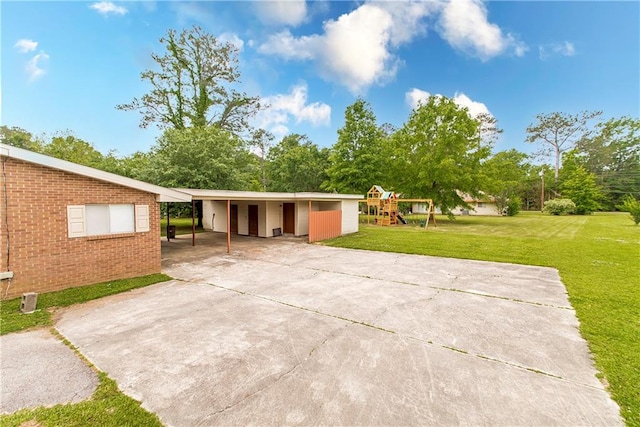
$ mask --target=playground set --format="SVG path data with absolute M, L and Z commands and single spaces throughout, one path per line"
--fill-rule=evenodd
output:
M 373 185 L 367 194 L 367 222 L 369 225 L 372 207 L 375 224 L 384 226 L 397 225 L 398 223 L 407 224 L 407 222 L 398 209 L 398 202 L 415 203 L 424 203 L 428 205 L 427 214 L 427 218 L 424 222 L 425 229 L 428 227 L 429 221 L 432 217 L 434 225 L 436 227 L 435 211 L 432 199 L 399 199 L 395 192 L 385 191 L 380 185 Z M 421 220 L 421 226 L 423 225 Z

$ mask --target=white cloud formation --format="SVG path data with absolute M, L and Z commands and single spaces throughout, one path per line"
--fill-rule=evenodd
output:
M 270 107 L 259 112 L 256 118 L 257 126 L 270 131 L 277 137 L 285 136 L 289 131 L 287 125 L 292 117 L 296 124 L 303 122 L 307 122 L 315 126 L 330 125 L 331 107 L 328 105 L 320 102 L 316 102 L 308 104 L 308 91 L 306 83 L 302 83 L 293 87 L 289 94 L 280 94 L 263 98 L 264 103 Z
M 20 39 L 15 43 L 14 47 L 18 49 L 19 52 L 23 53 L 27 53 L 33 51 L 37 48 L 38 44 L 38 42 L 28 39 Z
M 307 14 L 307 5 L 305 0 L 282 0 L 278 1 L 260 1 L 256 2 L 256 11 L 259 19 L 266 24 L 294 26 L 298 26 L 306 20 Z
M 504 53 L 511 49 L 518 56 L 522 56 L 528 49 L 524 43 L 511 34 L 504 34 L 498 25 L 489 22 L 487 10 L 481 0 L 450 0 L 443 8 L 439 21 L 438 32 L 451 46 L 461 51 L 479 57 L 483 62 Z
M 539 56 L 541 60 L 545 60 L 552 56 L 556 55 L 567 56 L 574 56 L 576 53 L 575 47 L 573 43 L 566 41 L 558 43 L 552 43 L 545 45 L 540 45 L 538 49 L 539 51 Z
M 310 60 L 315 61 L 321 74 L 325 79 L 336 81 L 345 86 L 353 93 L 358 93 L 375 83 L 381 83 L 395 76 L 400 60 L 392 53 L 393 49 L 426 32 L 422 19 L 435 9 L 433 3 L 385 2 L 382 3 L 366 3 L 349 13 L 342 15 L 335 20 L 329 20 L 324 23 L 324 33 L 298 37 L 293 36 L 289 30 L 285 30 L 269 37 L 259 48 L 260 53 L 277 55 L 285 59 Z
M 103 15 L 107 15 L 111 14 L 118 15 L 125 15 L 128 11 L 124 6 L 118 6 L 113 3 L 109 1 L 101 1 L 91 4 L 89 7 L 95 10 L 99 13 Z
M 41 63 L 46 61 L 49 59 L 49 55 L 42 51 L 34 56 L 27 62 L 25 66 L 25 70 L 27 73 L 29 81 L 34 81 L 44 75 L 46 71 L 43 68 Z
M 233 45 L 240 51 L 243 49 L 244 43 L 244 42 L 237 34 L 233 33 L 226 32 L 221 34 L 220 34 L 217 39 L 218 41 L 223 43 L 227 43 L 227 42 Z
M 458 105 L 462 107 L 466 107 L 472 117 L 477 117 L 481 114 L 486 114 L 492 116 L 487 106 L 483 103 L 471 100 L 468 96 L 461 92 L 456 92 L 452 100 Z M 435 94 L 435 95 L 420 89 L 414 88 L 405 93 L 405 99 L 408 105 L 413 109 L 414 109 L 418 106 L 420 102 L 425 102 L 432 96 L 437 98 L 444 96 L 440 94 Z

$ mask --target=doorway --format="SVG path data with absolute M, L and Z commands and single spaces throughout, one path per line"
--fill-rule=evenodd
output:
M 248 234 L 251 236 L 258 236 L 258 205 L 248 205 Z
M 295 234 L 295 203 L 283 203 L 283 232 L 286 234 Z
M 238 234 L 238 205 L 233 203 L 230 207 L 230 232 L 234 234 Z

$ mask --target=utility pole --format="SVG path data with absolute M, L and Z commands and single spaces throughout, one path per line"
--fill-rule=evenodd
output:
M 540 205 L 541 212 L 544 212 L 544 193 L 545 195 L 544 188 L 544 168 L 542 168 L 542 169 L 539 173 L 540 178 L 541 176 L 541 207 Z

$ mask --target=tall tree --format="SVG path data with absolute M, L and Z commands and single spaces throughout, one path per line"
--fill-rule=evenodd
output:
M 252 147 L 258 150 L 258 155 L 260 160 L 261 178 L 261 185 L 262 191 L 267 191 L 267 182 L 268 184 L 266 166 L 268 153 L 274 139 L 274 135 L 263 129 L 258 129 L 253 132 L 251 143 Z
M 502 151 L 497 153 L 483 163 L 483 169 L 486 176 L 486 182 L 483 186 L 483 190 L 494 197 L 495 199 L 498 212 L 503 212 L 508 205 L 509 201 L 519 196 L 523 189 L 530 171 L 530 165 L 526 163 L 528 156 L 524 153 L 513 149 L 506 151 Z
M 260 107 L 259 97 L 250 97 L 243 93 L 237 91 L 232 87 L 239 82 L 240 74 L 238 67 L 238 50 L 233 44 L 220 42 L 213 36 L 205 32 L 198 25 L 178 33 L 170 29 L 165 36 L 160 39 L 166 50 L 163 56 L 152 52 L 152 58 L 159 67 L 159 71 L 147 70 L 141 73 L 142 80 L 148 82 L 152 87 L 151 91 L 139 98 L 134 98 L 131 103 L 116 106 L 121 110 L 139 110 L 142 115 L 140 126 L 144 128 L 153 123 L 162 128 L 183 129 L 189 127 L 198 127 L 213 126 L 238 134 L 248 129 L 248 121 Z
M 359 99 L 345 109 L 345 125 L 338 130 L 338 140 L 332 148 L 330 156 L 330 165 L 327 171 L 328 181 L 322 186 L 330 191 L 336 191 L 342 193 L 364 194 L 373 184 L 383 184 L 383 166 L 385 161 L 383 157 L 383 138 L 385 131 L 392 132 L 392 127 L 381 128 L 377 125 L 375 115 L 369 104 L 364 99 Z
M 309 140 L 306 135 L 292 134 L 285 137 L 269 151 L 267 168 L 268 178 L 268 187 L 270 191 L 294 192 L 313 191 L 321 191 L 321 185 L 326 179 L 325 171 L 328 165 L 328 150 L 320 148 Z
M 573 148 L 574 144 L 590 132 L 589 123 L 592 119 L 599 117 L 602 113 L 599 111 L 589 112 L 587 110 L 575 115 L 558 112 L 546 114 L 538 114 L 536 117 L 537 122 L 532 124 L 526 129 L 527 135 L 526 141 L 530 143 L 540 143 L 541 145 L 538 154 L 545 156 L 552 155 L 555 163 L 555 181 L 557 184 L 561 162 L 561 158 L 563 153 Z
M 490 156 L 490 146 L 481 141 L 479 129 L 480 122 L 470 117 L 466 109 L 460 107 L 451 99 L 444 97 L 431 97 L 412 111 L 407 122 L 392 137 L 392 147 L 385 165 L 389 170 L 389 181 L 396 192 L 401 192 L 408 197 L 432 198 L 444 213 L 450 214 L 452 209 L 458 206 L 467 206 L 459 192 L 478 196 L 482 180 L 481 161 Z

